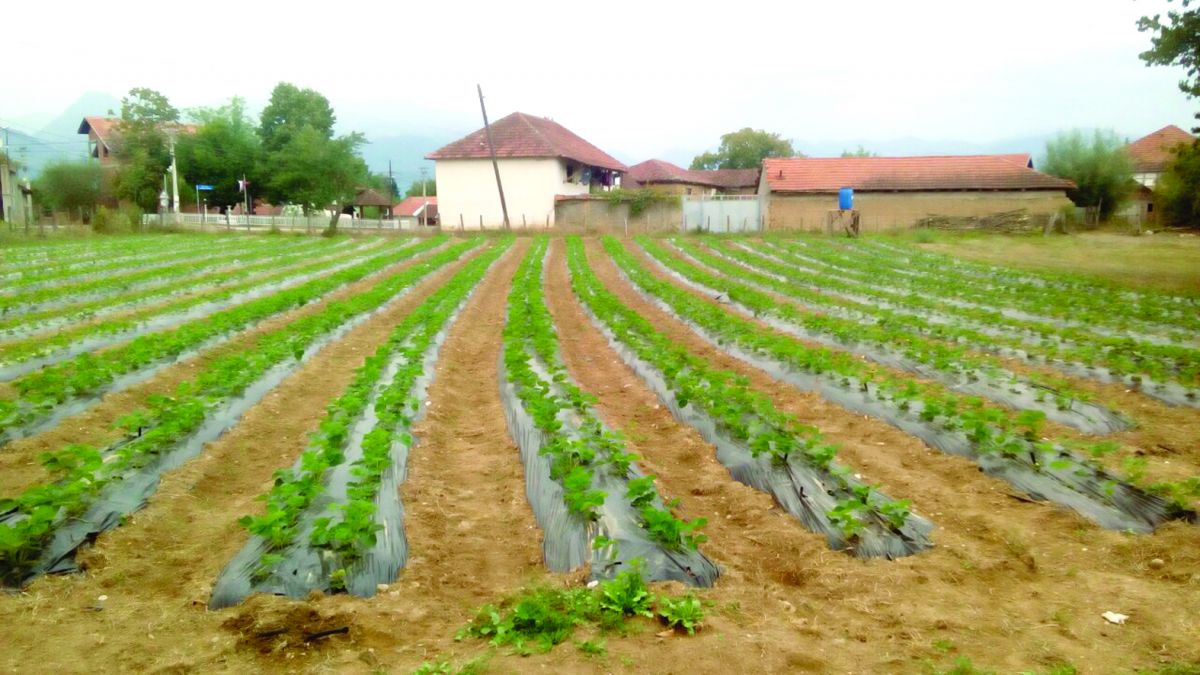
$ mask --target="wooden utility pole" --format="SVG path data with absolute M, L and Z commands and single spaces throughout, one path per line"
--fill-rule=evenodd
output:
M 481 106 L 481 110 L 484 122 L 489 151 L 495 174 L 503 215 L 503 226 L 505 230 L 510 229 L 510 225 L 504 193 L 498 168 L 498 164 L 491 132 L 486 113 L 481 86 L 477 84 L 477 89 Z

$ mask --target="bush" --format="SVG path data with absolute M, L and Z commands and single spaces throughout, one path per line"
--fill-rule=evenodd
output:
M 104 206 L 99 206 L 96 211 L 91 222 L 92 231 L 103 234 L 130 232 L 140 229 L 142 213 L 136 206 L 124 206 L 114 210 Z

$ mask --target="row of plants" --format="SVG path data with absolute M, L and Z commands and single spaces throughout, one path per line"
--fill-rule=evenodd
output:
M 1076 292 L 1033 284 L 1012 284 L 980 280 L 953 274 L 951 268 L 936 276 L 916 276 L 893 272 L 894 264 L 883 264 L 877 259 L 867 259 L 857 251 L 851 253 L 818 243 L 801 247 L 785 240 L 776 240 L 777 246 L 805 260 L 831 266 L 841 274 L 861 281 L 880 284 L 914 293 L 928 293 L 941 300 L 954 300 L 986 307 L 1003 307 L 1019 310 L 1030 315 L 1087 327 L 1101 326 L 1120 331 L 1139 330 L 1173 336 L 1182 340 L 1193 339 L 1200 328 L 1200 312 L 1179 307 L 1174 301 L 1158 302 L 1148 295 L 1137 301 L 1092 289 Z
M 0 499 L 0 580 L 9 585 L 19 585 L 37 573 L 40 560 L 60 524 L 84 515 L 106 488 L 113 488 L 180 445 L 188 436 L 196 432 L 211 414 L 241 393 L 275 367 L 300 359 L 320 340 L 353 319 L 379 308 L 405 289 L 464 255 L 479 242 L 461 242 L 383 279 L 364 292 L 332 302 L 318 311 L 262 336 L 245 348 L 222 356 L 203 367 L 193 379 L 180 383 L 172 396 L 150 395 L 144 406 L 117 421 L 129 437 L 106 449 L 74 443 L 42 454 L 41 462 L 56 480 L 28 488 L 18 496 Z M 107 521 L 97 526 L 102 529 L 114 524 Z
M 266 505 L 263 514 L 243 517 L 239 523 L 265 543 L 252 575 L 254 582 L 268 579 L 284 559 L 284 550 L 298 543 L 305 514 L 315 511 L 332 514 L 313 518 L 306 545 L 333 554 L 337 560 L 331 577 L 341 588 L 350 569 L 374 546 L 380 526 L 375 518 L 376 500 L 385 471 L 392 467 L 392 444 L 412 445 L 411 426 L 421 403 L 413 397 L 414 386 L 424 372 L 424 356 L 435 344 L 435 339 L 491 266 L 508 248 L 512 240 L 503 240 L 473 259 L 401 321 L 381 346 L 356 371 L 352 382 L 341 395 L 327 406 L 325 415 L 295 467 L 276 471 L 272 489 L 260 498 Z M 319 504 L 330 471 L 346 463 L 352 430 L 368 408 L 372 406 L 378 423 L 362 437 L 359 457 L 347 468 L 352 478 L 347 487 L 344 501 L 323 505 Z M 398 365 L 389 381 L 380 383 L 390 362 Z
M 537 588 L 526 590 L 498 604 L 488 604 L 479 608 L 469 623 L 457 632 L 455 639 L 461 641 L 469 638 L 483 640 L 495 647 L 511 647 L 514 653 L 524 656 L 547 652 L 571 638 L 579 626 L 592 626 L 604 633 L 620 631 L 638 617 L 659 621 L 670 630 L 691 635 L 702 628 L 705 611 L 702 601 L 691 593 L 675 596 L 654 593 L 646 584 L 640 566 L 634 565 L 610 580 L 602 581 L 590 588 Z M 604 654 L 604 640 L 588 640 L 575 643 L 580 650 L 590 654 Z M 445 671 L 431 665 L 425 672 L 451 672 L 447 662 Z
M 825 490 L 836 499 L 836 504 L 821 516 L 840 531 L 845 545 L 853 548 L 858 538 L 870 528 L 880 528 L 901 534 L 910 519 L 909 501 L 890 499 L 875 486 L 859 483 L 847 468 L 835 463 L 837 448 L 823 439 L 818 429 L 798 422 L 794 417 L 777 409 L 767 395 L 751 387 L 748 378 L 729 371 L 719 370 L 674 341 L 606 289 L 589 266 L 581 239 L 568 239 L 568 259 L 573 290 L 590 311 L 611 333 L 614 339 L 662 376 L 678 407 L 702 411 L 724 434 L 743 444 L 754 458 L 769 459 L 772 465 L 786 471 L 796 461 L 818 473 Z M 619 257 L 623 250 L 617 240 L 605 237 L 605 249 Z
M 124 273 L 100 275 L 69 283 L 27 289 L 10 294 L 0 295 L 0 314 L 25 309 L 30 309 L 63 299 L 72 301 L 83 295 L 114 293 L 145 283 L 161 284 L 165 281 L 193 276 L 209 269 L 236 264 L 246 251 L 243 247 L 223 246 L 213 250 L 205 250 L 199 255 L 191 255 L 162 263 L 136 268 Z M 265 249 L 276 250 L 287 240 L 279 240 L 280 244 L 264 244 Z
M 631 470 L 636 456 L 628 452 L 619 433 L 606 429 L 591 406 L 595 398 L 582 392 L 571 380 L 560 357 L 553 320 L 544 300 L 542 274 L 548 239 L 536 239 L 518 270 L 508 298 L 508 318 L 503 332 L 505 377 L 543 437 L 540 453 L 550 459 L 550 477 L 563 488 L 563 499 L 569 512 L 585 522 L 598 521 L 608 495 L 599 486 L 596 472 L 602 472 L 625 488 L 623 498 L 640 519 L 640 526 L 649 540 L 668 550 L 695 550 L 707 537 L 698 531 L 707 523 L 703 517 L 688 521 L 675 516 L 671 509 L 677 507 L 678 500 L 664 500 L 657 491 L 654 476 L 640 476 Z M 606 537 L 597 537 L 606 548 L 617 546 Z M 615 557 L 620 551 L 610 550 Z
M 53 326 L 115 312 L 202 289 L 216 288 L 226 284 L 240 281 L 266 271 L 279 270 L 298 261 L 313 262 L 351 249 L 365 252 L 378 247 L 381 242 L 375 241 L 361 243 L 345 238 L 331 243 L 326 239 L 312 239 L 312 247 L 299 248 L 280 255 L 271 250 L 263 251 L 242 258 L 239 265 L 223 267 L 184 278 L 167 279 L 160 283 L 140 285 L 131 289 L 122 289 L 114 293 L 92 294 L 79 298 L 66 298 L 37 310 L 15 311 L 0 317 L 0 331 L 11 336 L 28 334 Z
M 638 238 L 638 244 L 663 266 L 690 282 L 727 295 L 730 300 L 759 316 L 773 317 L 789 325 L 803 328 L 815 337 L 853 348 L 866 345 L 868 358 L 897 354 L 906 368 L 937 379 L 953 389 L 964 389 L 988 397 L 1008 398 L 1008 394 L 1025 393 L 1044 411 L 1047 407 L 1062 422 L 1085 430 L 1107 432 L 1127 428 L 1128 424 L 1117 415 L 1087 402 L 1089 395 L 1064 382 L 1052 381 L 1035 373 L 1020 378 L 993 357 L 975 352 L 960 343 L 929 338 L 920 333 L 904 331 L 885 321 L 861 322 L 826 313 L 802 311 L 789 303 L 776 301 L 771 295 L 739 281 L 743 279 L 776 290 L 785 285 L 769 276 L 752 272 L 687 241 L 679 241 L 675 244 L 690 257 L 721 274 L 713 274 L 671 254 L 665 247 L 648 238 Z M 1089 413 L 1081 416 L 1057 414 L 1066 411 Z
M 77 269 L 55 262 L 41 266 L 37 271 L 23 273 L 18 277 L 5 280 L 4 293 L 15 293 L 37 288 L 63 286 L 98 277 L 107 273 L 116 274 L 135 269 L 153 269 L 157 266 L 192 259 L 200 259 L 204 256 L 215 252 L 262 247 L 281 249 L 287 246 L 269 245 L 262 242 L 245 243 L 226 240 L 212 243 L 206 247 L 190 243 L 182 245 L 167 240 L 163 246 L 132 257 L 122 255 L 112 256 L 107 260 L 100 261 L 83 269 Z
M 1154 344 L 1126 337 L 1103 336 L 1083 329 L 1009 317 L 994 309 L 949 305 L 916 295 L 875 288 L 868 283 L 843 280 L 834 275 L 813 272 L 781 250 L 746 241 L 742 246 L 718 241 L 713 247 L 723 255 L 740 263 L 738 278 L 748 278 L 768 289 L 799 300 L 812 307 L 854 313 L 854 318 L 882 323 L 899 330 L 969 345 L 973 348 L 1051 365 L 1074 364 L 1081 374 L 1103 380 L 1103 374 L 1094 369 L 1104 368 L 1117 378 L 1128 377 L 1133 384 L 1174 383 L 1188 390 L 1185 397 L 1196 401 L 1200 393 L 1200 350 L 1177 346 Z
M 256 276 L 250 279 L 197 292 L 140 310 L 127 312 L 105 320 L 61 327 L 50 335 L 41 334 L 0 343 L 0 367 L 49 354 L 86 339 L 122 334 L 137 329 L 152 320 L 166 318 L 205 305 L 217 305 L 212 309 L 220 309 L 220 303 L 229 301 L 240 302 L 238 295 L 295 280 L 303 281 L 307 277 L 321 274 L 347 265 L 367 260 L 371 257 L 356 249 L 333 256 L 315 259 L 308 249 L 288 255 L 272 256 L 268 261 L 251 267 L 260 270 L 272 270 L 268 274 Z M 187 319 L 185 314 L 178 321 Z
M 97 353 L 84 353 L 62 363 L 46 367 L 13 380 L 11 386 L 16 392 L 0 398 L 0 436 L 11 429 L 27 425 L 43 417 L 65 402 L 94 395 L 102 391 L 118 377 L 174 358 L 211 340 L 230 335 L 266 318 L 309 303 L 344 286 L 384 270 L 392 265 L 442 246 L 446 237 L 434 237 L 414 245 L 393 249 L 392 252 L 289 289 L 185 323 L 166 331 L 141 336 L 119 346 Z M 461 243 L 452 250 L 465 250 Z
M 1120 477 L 1108 472 L 1094 457 L 1110 454 L 1117 445 L 1110 441 L 1091 443 L 1043 437 L 1045 414 L 1028 409 L 1015 415 L 986 403 L 981 397 L 960 395 L 935 382 L 923 382 L 896 375 L 842 351 L 809 346 L 790 336 L 762 327 L 714 303 L 710 303 L 646 270 L 616 239 L 606 238 L 603 245 L 625 275 L 643 292 L 664 304 L 670 311 L 719 344 L 733 346 L 745 354 L 815 378 L 822 386 L 821 395 L 839 391 L 838 404 L 870 410 L 872 402 L 887 403 L 889 422 L 913 434 L 913 425 L 966 440 L 969 458 L 1016 474 L 998 471 L 1006 480 L 1024 480 L 1022 472 L 1031 474 L 1049 490 L 1062 488 L 1101 506 L 1129 517 L 1120 519 L 1130 528 L 1151 529 L 1164 519 L 1194 516 L 1187 503 L 1167 503 L 1145 494 Z M 1155 491 L 1175 497 L 1173 489 L 1164 484 Z M 922 437 L 932 445 L 939 437 L 929 433 Z M 956 447 L 948 442 L 938 448 L 945 450 Z M 1072 500 L 1071 508 L 1081 508 Z
M 842 244 L 857 254 L 880 258 L 882 262 L 891 264 L 914 274 L 936 277 L 948 270 L 960 276 L 995 280 L 1008 285 L 1036 285 L 1045 288 L 1056 288 L 1087 295 L 1105 295 L 1116 303 L 1128 301 L 1157 303 L 1168 309 L 1174 307 L 1200 309 L 1200 295 L 1182 295 L 1150 290 L 1135 290 L 1117 285 L 1110 281 L 1062 272 L 1042 269 L 1035 272 L 991 265 L 922 250 L 914 246 L 870 240 L 859 240 L 852 245 Z
M 0 274 L 20 273 L 45 269 L 48 262 L 57 266 L 86 266 L 104 263 L 116 256 L 133 257 L 151 254 L 164 248 L 186 248 L 206 245 L 211 240 L 191 237 L 166 238 L 156 234 L 99 240 L 79 241 L 56 241 L 34 245 L 7 245 L 0 255 Z

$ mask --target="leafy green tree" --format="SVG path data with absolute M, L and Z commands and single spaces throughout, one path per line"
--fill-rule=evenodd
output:
M 1155 200 L 1159 206 L 1163 222 L 1167 224 L 1200 227 L 1200 142 L 1181 146 L 1175 150 L 1175 156 L 1155 185 Z
M 292 203 L 301 204 L 306 213 L 335 204 L 343 205 L 353 197 L 356 187 L 364 183 L 369 173 L 357 150 L 364 141 L 362 134 L 354 133 L 335 138 L 332 133 L 336 118 L 327 98 L 310 89 L 300 89 L 284 81 L 273 90 L 270 102 L 262 114 L 259 134 L 264 152 L 262 178 L 264 196 L 276 204 Z M 330 224 L 330 231 L 336 231 L 337 216 L 335 212 Z
M 267 154 L 264 165 L 266 191 L 281 203 L 285 201 L 300 204 L 308 212 L 334 204 L 343 205 L 353 198 L 357 187 L 364 182 L 368 174 L 367 167 L 357 152 L 362 137 L 354 134 L 337 138 L 328 138 L 318 129 L 306 125 L 289 134 L 289 141 L 277 150 Z
M 782 138 L 777 134 L 747 127 L 740 130 L 723 135 L 717 152 L 706 152 L 694 158 L 690 166 L 691 170 L 722 169 L 742 169 L 759 168 L 764 158 L 804 156 L 795 151 L 790 141 Z
M 1090 139 L 1080 129 L 1061 133 L 1047 142 L 1045 159 L 1041 162 L 1042 172 L 1073 181 L 1077 187 L 1067 192 L 1067 196 L 1078 206 L 1099 207 L 1101 219 L 1109 217 L 1123 200 L 1128 197 L 1134 187 L 1132 162 L 1125 150 L 1125 142 L 1112 131 L 1095 131 Z
M 114 155 L 120 165 L 114 182 L 117 197 L 132 202 L 147 211 L 155 211 L 163 182 L 163 177 L 170 163 L 169 143 L 167 132 L 171 125 L 178 123 L 179 113 L 160 92 L 146 88 L 133 88 L 122 100 L 120 120 L 117 127 L 118 135 Z
M 848 150 L 844 150 L 841 155 L 842 158 L 865 157 L 872 157 L 879 156 L 875 153 L 867 150 L 861 145 L 856 150 L 852 151 Z
M 246 107 L 243 99 L 235 97 L 226 105 L 217 108 L 193 110 L 189 113 L 200 125 L 196 133 L 180 137 L 177 143 L 177 157 L 181 177 L 190 185 L 209 184 L 214 188 L 208 195 L 208 202 L 214 206 L 230 206 L 241 202 L 243 198 L 237 183 L 245 176 L 251 182 L 252 190 L 261 182 L 259 171 L 262 163 L 261 143 L 252 119 L 246 113 Z M 194 201 L 194 195 L 187 195 Z
M 1176 65 L 1185 68 L 1187 78 L 1180 82 L 1179 87 L 1191 97 L 1200 97 L 1200 9 L 1188 9 L 1194 0 L 1180 0 L 1181 11 L 1170 10 L 1167 15 L 1165 24 L 1160 13 L 1150 17 L 1142 17 L 1138 23 L 1139 31 L 1156 33 L 1151 39 L 1152 48 L 1139 55 L 1149 65 Z
M 312 89 L 301 89 L 290 83 L 280 82 L 273 90 L 268 104 L 262 112 L 259 132 L 264 148 L 269 152 L 277 151 L 288 143 L 294 134 L 304 127 L 312 127 L 327 138 L 332 138 L 336 117 L 330 103 L 324 96 Z
M 390 177 L 386 174 L 377 174 L 371 173 L 366 177 L 365 186 L 376 190 L 382 195 L 398 199 L 401 194 L 398 185 L 393 177 Z
M 424 196 L 436 196 L 436 183 L 435 179 L 426 179 L 423 181 L 419 180 L 413 181 L 405 194 L 405 197 Z M 424 185 L 425 193 L 422 192 L 422 185 Z
M 99 163 L 88 161 L 58 161 L 47 165 L 33 184 L 39 203 L 52 210 L 77 213 L 82 209 L 92 209 L 102 201 L 104 190 L 104 175 Z
M 1182 66 L 1187 76 L 1179 82 L 1180 89 L 1191 98 L 1200 98 L 1200 9 L 1189 7 L 1194 0 L 1180 0 L 1180 11 L 1168 11 L 1166 21 L 1158 14 L 1140 19 L 1138 25 L 1139 31 L 1155 33 L 1151 39 L 1152 48 L 1139 55 L 1149 65 Z M 1200 139 L 1190 145 L 1177 149 L 1175 157 L 1155 186 L 1155 197 L 1167 223 L 1200 227 Z M 1200 134 L 1200 126 L 1192 128 L 1194 133 Z M 1195 116 L 1200 121 L 1200 112 Z

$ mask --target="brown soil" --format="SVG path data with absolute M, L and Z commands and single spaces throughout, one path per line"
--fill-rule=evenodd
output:
M 547 290 L 572 375 L 600 398 L 599 409 L 608 421 L 630 433 L 647 469 L 660 477 L 667 492 L 682 497 L 686 515 L 709 517 L 709 555 L 731 570 L 713 593 L 718 602 L 738 603 L 743 619 L 771 635 L 763 641 L 821 660 L 815 668 L 864 672 L 915 670 L 924 659 L 945 665 L 957 654 L 969 655 L 977 664 L 1008 670 L 1040 668 L 1056 660 L 1068 661 L 1087 673 L 1150 665 L 1165 653 L 1178 660 L 1197 659 L 1197 628 L 1189 616 L 1198 606 L 1179 595 L 1200 581 L 1200 561 L 1193 526 L 1171 523 L 1149 538 L 1106 531 L 1063 509 L 1013 499 L 1005 483 L 985 477 L 967 460 L 941 454 L 887 424 L 854 414 L 779 382 L 709 346 L 684 326 L 644 301 L 626 284 L 596 242 L 588 242 L 589 260 L 607 287 L 676 341 L 718 366 L 746 375 L 782 409 L 819 428 L 840 447 L 839 460 L 895 498 L 912 498 L 914 510 L 935 521 L 935 549 L 903 560 L 862 562 L 828 550 L 819 536 L 807 532 L 778 508 L 762 508 L 763 496 L 739 505 L 731 494 L 750 491 L 734 484 L 712 458 L 712 450 L 692 431 L 681 440 L 679 425 L 603 343 L 578 312 L 564 318 L 560 288 L 566 284 L 560 250 L 554 251 Z M 1119 628 L 1106 624 L 1099 614 L 1110 610 L 1140 617 Z M 786 538 L 758 533 L 779 520 L 795 531 Z M 571 347 L 581 329 L 594 337 L 586 347 Z M 709 465 L 710 480 L 694 477 L 696 463 Z M 715 646 L 716 658 L 730 658 L 731 644 Z M 754 547 L 754 553 L 739 561 L 740 546 Z M 1164 555 L 1162 568 L 1150 569 L 1149 562 Z M 741 584 L 739 569 L 755 572 Z M 773 546 L 786 547 L 787 553 L 762 550 Z M 694 659 L 702 640 L 691 643 Z M 796 668 L 786 663 L 768 669 Z M 771 559 L 792 566 L 771 566 Z M 733 532 L 721 532 L 730 520 Z
M 348 385 L 361 361 L 381 344 L 397 323 L 462 265 L 460 260 L 429 277 L 391 307 L 360 325 L 340 340 L 326 347 L 248 412 L 228 433 L 207 447 L 202 455 L 167 475 L 145 509 L 134 514 L 125 525 L 104 534 L 79 557 L 87 573 L 38 579 L 19 595 L 0 598 L 0 622 L 22 628 L 7 635 L 0 668 L 25 672 L 35 663 L 42 672 L 111 671 L 212 671 L 255 672 L 266 665 L 257 660 L 270 630 L 255 628 L 275 624 L 285 629 L 270 645 L 338 627 L 344 617 L 357 622 L 360 610 L 375 615 L 377 606 L 343 597 L 331 599 L 313 612 L 279 607 L 287 602 L 267 597 L 223 613 L 205 610 L 212 585 L 223 566 L 248 539 L 237 518 L 262 509 L 257 496 L 269 490 L 274 470 L 291 465 L 306 446 L 308 434 L 315 430 L 329 401 Z M 300 648 L 280 655 L 274 667 L 305 669 L 325 656 L 310 650 L 346 637 L 334 635 L 309 642 L 299 640 Z
M 99 402 L 81 413 L 64 419 L 56 426 L 42 433 L 14 441 L 0 448 L 0 495 L 10 495 L 49 478 L 38 458 L 42 453 L 74 443 L 85 443 L 103 447 L 117 440 L 122 434 L 112 429 L 117 419 L 143 406 L 147 396 L 154 394 L 170 395 L 180 383 L 192 378 L 208 364 L 231 353 L 247 348 L 262 336 L 304 317 L 320 311 L 330 303 L 354 295 L 378 283 L 378 277 L 363 280 L 339 289 L 320 300 L 266 319 L 253 328 L 235 335 L 229 340 L 190 358 L 179 361 L 164 369 L 148 380 L 132 387 L 105 395 Z M 386 269 L 385 274 L 395 274 L 429 255 L 422 254 L 414 258 L 409 258 Z
M 931 451 L 911 436 L 779 383 L 706 345 L 688 329 L 640 299 L 592 241 L 587 249 L 606 286 L 678 342 L 722 367 L 746 374 L 783 409 L 820 428 L 841 447 L 839 460 L 937 523 L 934 550 L 897 561 L 861 561 L 831 550 L 761 493 L 734 482 L 696 431 L 677 423 L 589 323 L 569 288 L 561 242 L 553 242 L 545 289 L 569 371 L 583 389 L 598 396 L 597 411 L 610 426 L 623 431 L 645 470 L 658 476 L 663 495 L 681 498 L 680 516 L 709 518 L 705 551 L 724 571 L 715 588 L 698 592 L 710 605 L 704 627 L 695 637 L 665 636 L 650 621 L 637 623 L 632 635 L 607 637 L 608 656 L 589 658 L 567 643 L 546 655 L 522 658 L 451 638 L 475 608 L 532 583 L 579 584 L 581 575 L 549 575 L 541 564 L 540 535 L 527 504 L 519 456 L 507 433 L 498 395 L 496 366 L 507 291 L 525 246 L 518 244 L 490 272 L 454 326 L 443 348 L 402 490 L 411 557 L 399 579 L 373 599 L 314 597 L 301 603 L 261 596 L 219 613 L 204 609 L 213 580 L 247 538 L 235 519 L 258 510 L 273 471 L 294 461 L 330 399 L 345 387 L 363 356 L 450 271 L 432 277 L 387 313 L 375 316 L 307 363 L 198 458 L 166 476 L 149 505 L 86 552 L 87 573 L 38 580 L 21 594 L 0 598 L 0 620 L 8 624 L 0 668 L 13 671 L 408 672 L 425 660 L 461 663 L 482 655 L 493 672 L 858 672 L 917 672 L 949 667 L 959 655 L 1003 672 L 1040 670 L 1065 660 L 1084 673 L 1121 671 L 1168 661 L 1199 660 L 1200 558 L 1193 527 L 1174 524 L 1151 536 L 1130 536 L 1102 530 L 1062 509 L 1012 499 L 1005 484 L 985 477 L 968 461 Z M 1131 616 L 1124 626 L 1109 625 L 1099 615 L 1110 610 Z
M 1150 484 L 1162 480 L 1176 481 L 1200 475 L 1200 410 L 1187 407 L 1173 407 L 1117 384 L 1106 384 L 1067 374 L 1050 366 L 1036 366 L 1014 359 L 996 357 L 1002 366 L 1019 375 L 1035 373 L 1045 376 L 1051 381 L 1063 381 L 1076 390 L 1092 397 L 1095 401 L 1134 420 L 1135 428 L 1103 437 L 1124 444 L 1119 452 L 1099 458 L 1107 467 L 1123 475 L 1123 461 L 1128 457 L 1141 457 L 1147 460 L 1145 483 Z M 639 248 L 630 244 L 629 248 L 653 274 L 711 303 L 712 299 L 667 275 Z M 1060 424 L 1047 422 L 1045 426 L 1046 436 L 1074 439 L 1090 443 L 1101 439 Z M 778 293 L 765 291 L 777 301 L 789 304 L 802 313 L 812 311 L 793 299 Z M 823 348 L 823 345 L 788 336 L 811 347 Z M 748 316 L 742 315 L 768 330 L 774 330 Z M 724 305 L 724 309 L 740 314 L 740 310 Z M 892 370 L 893 374 L 913 377 L 901 371 Z M 667 247 L 672 254 L 681 257 L 675 248 Z

